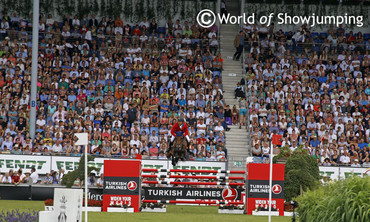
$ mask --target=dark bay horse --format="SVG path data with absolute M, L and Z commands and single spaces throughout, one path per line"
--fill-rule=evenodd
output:
M 172 160 L 172 165 L 175 166 L 178 162 L 180 160 L 184 161 L 185 159 L 186 161 L 187 151 L 187 145 L 186 138 L 183 136 L 177 136 L 174 141 L 172 145 L 173 146 L 169 148 L 171 149 L 166 153 L 167 158 Z

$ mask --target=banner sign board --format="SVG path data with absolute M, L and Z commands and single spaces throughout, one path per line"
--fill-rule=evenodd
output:
M 134 212 L 139 212 L 140 203 L 141 177 L 141 160 L 104 160 L 104 175 L 103 198 L 103 211 L 107 211 L 107 207 L 113 206 L 121 206 L 125 205 L 130 206 L 134 208 Z
M 248 183 L 248 191 L 249 197 L 254 198 L 269 198 L 269 181 L 267 180 L 249 180 Z M 284 190 L 282 189 L 284 186 L 284 181 L 272 181 L 273 186 L 272 197 L 273 198 L 284 199 Z
M 252 163 L 247 163 L 247 169 L 248 173 L 247 180 L 248 185 L 247 188 L 247 214 L 252 214 L 256 207 L 268 207 L 269 202 L 269 194 L 270 188 L 269 183 L 269 179 L 270 164 Z M 273 164 L 272 185 L 272 195 L 271 204 L 272 208 L 278 210 L 280 216 L 284 216 L 284 186 L 285 168 L 285 164 Z
M 167 200 L 188 199 L 195 200 L 195 199 L 218 200 L 241 200 L 242 195 L 240 194 L 245 190 L 241 189 L 227 188 L 223 189 L 219 188 L 182 188 L 160 187 L 143 187 L 144 193 L 144 198 L 151 200 L 159 200 L 163 199 Z
M 0 157 L 0 172 L 2 173 L 9 172 L 9 170 L 17 170 L 22 167 L 23 172 L 29 172 L 33 166 L 38 174 L 44 174 L 49 173 L 51 169 L 57 171 L 60 169 L 64 169 L 67 173 L 77 168 L 79 163 L 80 157 L 62 156 L 48 156 L 26 155 L 12 155 L 2 154 Z M 194 161 L 180 161 L 176 167 L 172 167 L 171 161 L 165 160 L 142 160 L 142 167 L 145 168 L 168 169 L 183 169 L 226 170 L 225 162 L 216 162 Z M 333 180 L 336 180 L 340 178 L 348 178 L 352 173 L 362 177 L 367 171 L 370 175 L 370 168 L 342 167 L 329 167 L 319 166 L 320 175 L 326 175 Z M 88 164 L 97 168 L 102 172 L 104 171 L 104 160 L 108 160 L 110 159 L 114 160 L 117 158 L 105 158 L 97 157 L 94 161 L 90 161 Z M 207 175 L 206 173 L 201 175 Z
M 17 170 L 22 167 L 24 173 L 26 172 L 30 172 L 30 170 L 34 167 L 39 174 L 45 174 L 50 172 L 51 168 L 51 157 L 49 156 L 42 156 L 20 155 L 6 155 L 2 154 L 1 156 L 0 154 L 0 172 L 2 173 L 9 172 L 9 170 Z
M 10 169 L 17 170 L 21 168 L 26 172 L 31 170 L 32 167 L 35 167 L 37 174 L 44 174 L 49 173 L 51 169 L 57 171 L 60 169 L 64 169 L 66 173 L 77 169 L 79 163 L 80 157 L 60 156 L 46 156 L 24 155 L 0 155 L 0 172 L 2 173 L 9 172 Z M 179 162 L 177 166 L 175 167 L 172 166 L 171 161 L 165 160 L 142 160 L 142 167 L 145 168 L 168 169 L 186 169 L 219 170 L 225 170 L 225 162 L 215 162 L 193 161 L 185 161 Z M 100 173 L 104 171 L 104 160 L 117 160 L 117 158 L 104 158 L 96 157 L 94 161 L 90 161 L 88 165 L 100 169 Z M 122 159 L 126 160 L 130 161 L 130 159 Z M 206 173 L 201 175 L 207 175 Z

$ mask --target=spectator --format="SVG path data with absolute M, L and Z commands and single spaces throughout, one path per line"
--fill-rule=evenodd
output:
M 234 60 L 239 60 L 240 57 L 243 51 L 244 43 L 244 41 L 245 35 L 243 31 L 240 31 L 238 35 L 237 34 L 234 40 L 234 46 L 236 49 L 236 51 L 233 57 Z
M 102 173 L 97 181 L 96 185 L 97 185 L 98 188 L 102 188 L 104 185 L 104 174 Z
M 40 176 L 36 173 L 36 169 L 34 168 L 35 167 L 31 168 L 31 173 L 30 178 L 32 179 L 32 183 L 34 184 L 38 183 L 39 177 Z
M 4 184 L 11 184 L 12 182 L 12 178 L 7 171 L 3 177 L 1 182 Z

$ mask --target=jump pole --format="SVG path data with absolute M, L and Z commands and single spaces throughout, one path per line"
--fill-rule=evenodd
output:
M 142 177 L 145 178 L 180 178 L 197 179 L 207 179 L 224 180 L 222 179 L 229 180 L 242 180 L 246 179 L 243 177 L 219 176 L 202 176 L 184 175 L 153 175 L 143 174 Z
M 216 185 L 233 186 L 242 186 L 245 184 L 243 183 L 237 183 L 219 182 L 188 182 L 172 181 L 166 182 L 168 181 L 142 181 L 142 183 L 151 184 L 165 184 L 182 185 Z
M 193 200 L 142 200 L 143 203 L 154 203 L 173 204 L 214 204 L 212 205 L 219 204 L 225 204 L 240 205 L 244 205 L 244 202 L 242 201 L 225 201 L 213 200 L 207 201 L 197 200 L 191 201 Z

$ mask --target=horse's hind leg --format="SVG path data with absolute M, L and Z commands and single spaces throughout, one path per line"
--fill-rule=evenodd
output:
M 186 159 L 186 155 L 185 151 L 182 151 L 181 154 L 181 161 L 185 161 Z

